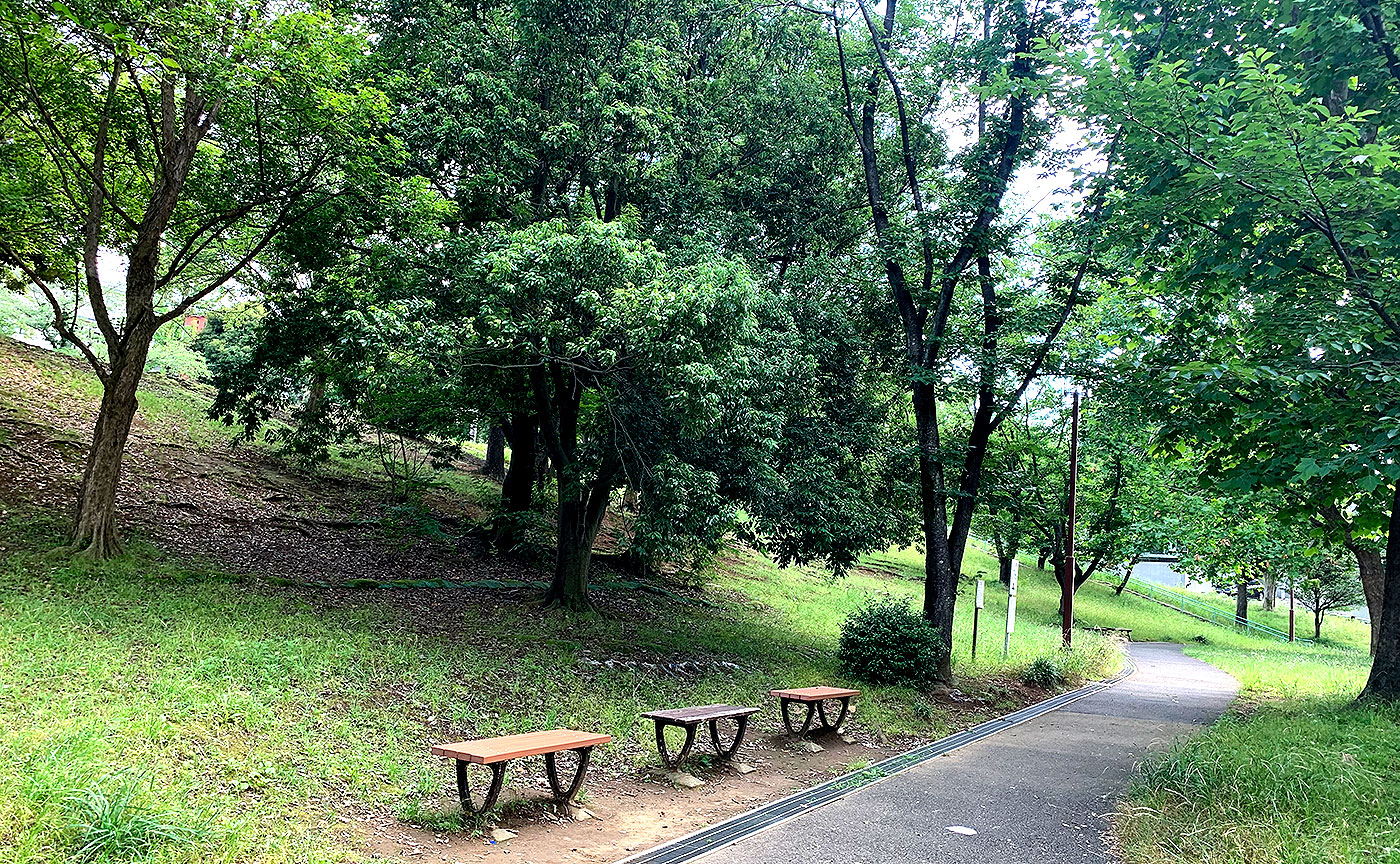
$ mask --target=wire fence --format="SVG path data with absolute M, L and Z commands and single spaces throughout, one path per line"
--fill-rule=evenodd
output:
M 1243 630 L 1251 635 L 1312 646 L 1314 640 L 1298 637 L 1290 639 L 1288 633 L 1255 621 L 1237 618 L 1232 612 L 1188 594 L 1148 582 L 1129 578 L 1126 590 L 1216 625 L 1232 627 Z

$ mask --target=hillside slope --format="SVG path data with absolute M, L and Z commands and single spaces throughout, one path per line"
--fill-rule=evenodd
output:
M 231 431 L 205 419 L 206 389 L 152 374 L 142 394 L 120 503 L 127 554 L 95 567 L 57 556 L 98 394 L 96 383 L 76 360 L 0 340 L 0 859 L 19 862 L 65 862 L 88 835 L 81 822 L 154 813 L 178 830 L 159 849 L 159 861 L 336 862 L 433 854 L 477 855 L 487 848 L 458 826 L 449 769 L 426 753 L 429 743 L 563 725 L 607 731 L 617 740 L 597 754 L 588 799 L 602 818 L 570 841 L 538 805 L 536 766 L 523 765 L 507 784 L 516 799 L 499 818 L 521 834 L 505 851 L 549 861 L 603 861 L 1042 697 L 1046 690 L 1020 681 L 1020 672 L 1041 656 L 1070 678 L 1111 673 L 1117 657 L 1106 640 L 1088 636 L 1070 658 L 1060 655 L 1051 616 L 1031 587 L 1012 656 L 1004 664 L 993 651 L 959 663 L 960 690 L 941 695 L 865 685 L 850 726 L 853 744 L 836 738 L 818 755 L 790 751 L 767 693 L 769 687 L 847 681 L 833 660 L 837 630 L 847 614 L 877 594 L 916 595 L 918 582 L 870 569 L 835 581 L 814 570 L 783 569 L 743 549 L 728 553 L 707 587 L 658 593 L 617 586 L 598 590 L 599 616 L 571 618 L 536 608 L 539 566 L 482 555 L 470 529 L 497 492 L 462 464 L 429 499 L 427 518 L 395 506 L 367 461 L 343 457 L 312 472 L 289 465 L 265 445 L 234 444 Z M 741 777 L 701 762 L 705 787 L 682 792 L 653 780 L 654 743 L 638 712 L 657 707 L 720 701 L 761 705 L 744 756 L 761 770 Z M 478 584 L 469 588 L 350 588 L 399 580 Z M 141 811 L 115 807 L 127 792 Z

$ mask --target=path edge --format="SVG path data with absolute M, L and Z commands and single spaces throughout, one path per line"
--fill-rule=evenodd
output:
M 1123 667 L 1117 675 L 1065 692 L 905 752 L 774 801 L 616 861 L 613 864 L 682 864 L 784 823 L 805 813 L 839 800 L 924 763 L 1113 687 L 1135 674 L 1137 669 L 1129 651 L 1123 650 Z

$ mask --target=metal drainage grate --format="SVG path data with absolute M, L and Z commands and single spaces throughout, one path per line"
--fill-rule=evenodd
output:
M 678 864 L 692 860 L 738 840 L 841 798 L 857 790 L 942 755 L 1111 687 L 1131 675 L 1134 670 L 1130 659 L 1125 658 L 1125 669 L 1116 677 L 1064 693 L 1002 717 L 987 721 L 963 731 L 915 749 L 886 759 L 860 770 L 831 780 L 662 845 L 621 860 L 616 864 Z

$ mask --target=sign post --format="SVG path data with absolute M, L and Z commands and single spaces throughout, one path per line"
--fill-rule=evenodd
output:
M 984 605 L 985 582 L 985 578 L 977 578 L 976 585 L 973 630 L 971 644 L 971 653 L 972 659 L 976 659 L 980 613 Z
M 1011 635 L 1014 631 L 1015 622 L 1016 602 L 1019 571 L 1019 561 L 1013 558 L 1011 565 L 1007 606 L 1007 614 L 1004 644 L 1004 657 L 1009 656 L 1009 646 Z

